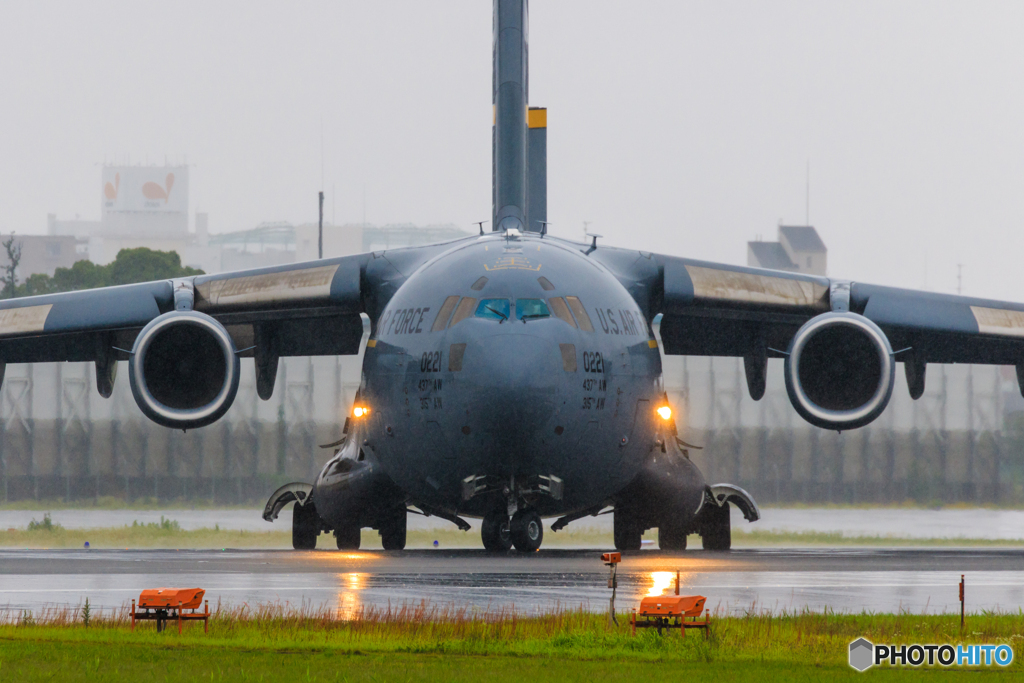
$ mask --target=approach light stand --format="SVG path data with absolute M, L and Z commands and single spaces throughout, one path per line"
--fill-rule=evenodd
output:
M 964 575 L 961 575 L 961 580 L 959 584 L 959 593 L 961 624 L 960 623 L 961 632 L 963 632 L 965 627 L 965 580 Z
M 618 623 L 615 614 L 615 601 L 617 585 L 617 573 L 616 575 L 617 566 L 621 561 L 621 554 L 617 552 L 602 554 L 602 560 L 610 569 L 610 577 L 608 583 L 608 587 L 612 589 L 612 594 L 610 600 L 609 621 L 609 625 L 613 623 L 618 627 Z

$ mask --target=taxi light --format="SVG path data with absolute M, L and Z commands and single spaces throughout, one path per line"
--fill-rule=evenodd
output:
M 353 413 L 354 417 L 359 418 L 367 416 L 371 410 L 365 406 L 354 406 Z
M 669 406 L 663 405 L 657 409 L 658 415 L 664 420 L 670 420 L 672 416 L 672 410 Z

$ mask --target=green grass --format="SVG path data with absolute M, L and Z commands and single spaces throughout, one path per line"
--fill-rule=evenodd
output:
M 17 510 L 44 511 L 70 509 L 159 511 L 168 510 L 262 510 L 262 503 L 254 503 L 231 505 L 215 502 L 210 499 L 178 499 L 168 500 L 151 497 L 140 497 L 130 501 L 114 496 L 99 496 L 101 497 L 66 500 L 62 498 L 37 500 L 29 499 L 0 502 L 0 510 Z
M 162 522 L 93 529 L 66 529 L 50 522 L 47 515 L 41 521 L 33 520 L 27 528 L 0 530 L 0 547 L 17 548 L 82 548 L 87 540 L 94 549 L 111 548 L 291 548 L 291 536 L 288 519 L 282 519 L 267 531 L 247 531 L 213 528 L 182 530 L 175 520 L 161 518 Z M 812 546 L 837 547 L 846 546 L 907 547 L 1024 547 L 1024 540 L 999 540 L 960 538 L 903 538 L 892 536 L 845 536 L 841 533 L 750 531 L 735 529 L 733 533 L 733 548 Z M 480 548 L 479 534 L 475 531 L 464 532 L 451 528 L 424 531 L 410 530 L 407 541 L 407 548 L 431 548 L 435 539 L 441 548 Z M 549 548 L 568 547 L 612 548 L 610 532 L 588 527 L 545 533 L 544 546 Z M 381 549 L 380 536 L 374 531 L 366 528 L 362 533 L 362 549 Z M 321 534 L 317 548 L 330 549 L 335 547 L 331 534 Z M 701 548 L 700 538 L 695 535 L 688 538 L 689 548 Z M 644 537 L 656 541 L 658 532 L 651 530 Z
M 905 614 L 772 614 L 764 612 L 713 620 L 713 636 L 707 642 L 694 630 L 683 640 L 676 634 L 658 636 L 652 629 L 631 637 L 624 614 L 618 626 L 609 625 L 605 616 L 571 610 L 536 616 L 433 607 L 423 604 L 382 609 L 366 608 L 345 616 L 322 608 L 291 609 L 277 605 L 217 611 L 207 634 L 195 623 L 179 636 L 174 628 L 158 635 L 150 622 L 130 633 L 125 612 L 92 616 L 90 628 L 82 626 L 80 609 L 50 610 L 34 615 L 7 612 L 7 622 L 0 624 L 0 681 L 31 681 L 48 679 L 94 681 L 143 679 L 149 682 L 184 680 L 416 681 L 423 680 L 481 681 L 672 680 L 729 676 L 729 680 L 825 680 L 858 675 L 846 663 L 848 643 L 862 635 L 875 643 L 1009 643 L 1015 650 L 1015 662 L 1007 669 L 992 669 L 992 674 L 1022 673 L 1024 615 L 969 614 L 967 634 L 961 636 L 958 616 L 921 616 Z M 869 674 L 913 679 L 939 673 L 926 667 L 893 670 L 882 667 Z M 984 675 L 990 669 L 966 668 L 940 672 L 953 677 Z

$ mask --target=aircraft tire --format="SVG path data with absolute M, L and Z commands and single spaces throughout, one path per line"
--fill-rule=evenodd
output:
M 731 549 L 731 524 L 730 513 L 728 504 L 721 506 L 711 504 L 706 507 L 704 520 L 701 526 L 702 545 L 705 550 L 724 551 Z
M 659 526 L 659 546 L 661 550 L 670 551 L 681 551 L 687 549 L 687 536 L 686 529 L 676 524 L 669 523 Z
M 632 516 L 625 511 L 616 509 L 613 514 L 613 534 L 615 549 L 621 551 L 640 550 L 643 531 Z
M 382 544 L 384 550 L 404 550 L 406 544 L 407 534 L 407 514 L 404 506 L 399 513 L 380 526 L 379 532 Z
M 292 525 L 292 545 L 295 550 L 311 550 L 315 549 L 319 533 L 318 516 L 314 506 L 307 504 L 303 506 L 297 503 L 293 506 Z
M 509 516 L 502 510 L 493 510 L 483 517 L 481 529 L 481 535 L 484 548 L 489 552 L 506 552 L 510 550 L 513 544 L 511 534 Z
M 348 524 L 335 528 L 334 533 L 338 550 L 357 550 L 360 548 L 361 536 L 361 530 L 359 526 L 355 524 Z
M 515 513 L 510 522 L 510 534 L 512 542 L 518 552 L 536 552 L 540 547 L 543 540 L 543 526 L 539 515 L 532 511 L 520 510 Z

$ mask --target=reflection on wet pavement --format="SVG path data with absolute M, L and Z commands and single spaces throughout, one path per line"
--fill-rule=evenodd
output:
M 662 596 L 670 586 L 674 585 L 674 576 L 673 572 L 658 571 L 650 573 L 651 586 L 645 596 L 652 597 Z
M 109 610 L 126 604 L 144 588 L 162 586 L 202 586 L 213 604 L 233 605 L 273 602 L 295 606 L 325 606 L 337 609 L 341 617 L 353 617 L 363 606 L 394 607 L 407 603 L 467 606 L 480 610 L 509 609 L 530 613 L 561 608 L 603 611 L 608 605 L 607 571 L 597 553 L 565 551 L 491 557 L 481 551 L 378 553 L 297 552 L 49 551 L 0 551 L 0 609 L 35 609 L 53 603 L 79 605 L 88 597 L 92 606 Z M 693 551 L 677 554 L 642 552 L 624 556 L 619 571 L 618 606 L 626 610 L 642 597 L 674 591 L 675 571 L 680 570 L 681 593 L 706 595 L 709 608 L 733 614 L 753 610 L 815 610 L 933 613 L 957 611 L 957 586 L 961 572 L 967 574 L 968 610 L 1016 610 L 1024 604 L 1024 551 L 827 550 L 818 552 L 770 550 L 717 553 Z

